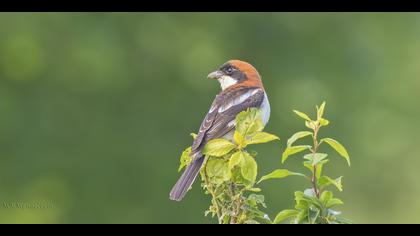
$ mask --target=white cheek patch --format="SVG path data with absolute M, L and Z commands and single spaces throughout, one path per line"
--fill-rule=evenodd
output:
M 225 75 L 218 79 L 218 80 L 221 86 L 222 90 L 224 90 L 229 87 L 236 84 L 237 82 L 236 80 L 229 76 L 228 76 Z

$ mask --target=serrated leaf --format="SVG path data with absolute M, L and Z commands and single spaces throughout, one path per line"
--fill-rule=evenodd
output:
M 210 177 L 210 181 L 215 184 L 220 184 L 224 182 L 229 180 L 231 176 L 231 172 L 228 168 L 228 164 L 223 159 L 217 158 L 212 158 L 207 161 L 206 166 L 206 172 L 209 177 Z
M 241 164 L 241 172 L 243 177 L 253 183 L 256 181 L 257 173 L 257 164 L 253 157 L 248 154 L 249 153 L 243 152 L 243 156 L 244 158 Z
M 182 154 L 180 158 L 180 164 L 178 169 L 178 173 L 179 172 L 185 167 L 189 165 L 192 160 L 192 157 L 190 155 L 191 151 L 191 147 L 189 147 L 185 149 Z
M 312 121 L 309 117 L 309 116 L 302 112 L 295 110 L 292 111 L 300 117 L 306 120 L 307 121 Z
M 298 215 L 299 211 L 290 209 L 291 210 L 284 210 L 278 213 L 275 218 L 273 222 L 273 224 L 278 224 L 287 219 L 290 218 L 294 217 Z
M 342 182 L 342 176 L 336 179 L 335 180 L 327 176 L 321 176 L 323 177 L 319 178 L 319 186 L 320 188 L 324 188 L 332 184 L 333 185 L 337 188 L 340 192 L 343 191 Z
M 228 166 L 229 170 L 231 170 L 236 166 L 241 164 L 244 158 L 243 155 L 242 151 L 238 151 L 236 152 L 230 157 Z
M 293 172 L 290 171 L 285 169 L 278 169 L 276 170 L 275 170 L 269 174 L 262 177 L 258 182 L 259 183 L 266 180 L 271 179 L 279 179 L 284 178 L 290 176 L 299 176 L 306 177 L 304 174 Z
M 234 136 L 234 140 L 237 145 L 242 148 L 246 146 L 245 140 L 243 136 L 236 130 L 235 130 L 234 134 L 233 138 Z
M 308 131 L 302 131 L 298 132 L 294 134 L 288 139 L 287 144 L 288 147 L 292 146 L 293 143 L 299 139 L 303 138 L 307 136 L 312 135 L 312 132 Z
M 238 131 L 242 136 L 243 137 L 247 137 L 256 133 L 257 132 L 262 131 L 264 127 L 262 123 L 261 116 L 261 112 L 259 109 L 255 108 L 251 108 L 241 112 L 236 116 L 236 131 Z
M 231 151 L 236 147 L 235 144 L 232 143 L 227 140 L 223 139 L 213 139 L 208 142 L 203 149 L 202 153 L 205 155 L 217 157 L 220 157 L 227 154 Z
M 324 153 L 318 153 L 312 154 L 312 153 L 310 154 L 306 154 L 304 157 L 304 159 L 309 160 L 309 161 L 312 165 L 316 165 L 325 159 L 328 155 Z
M 272 141 L 276 140 L 280 140 L 279 137 L 275 136 L 275 135 L 264 132 L 257 132 L 250 138 L 245 141 L 247 145 L 254 144 L 266 143 Z
M 349 167 L 350 165 L 350 159 L 349 155 L 347 151 L 344 147 L 343 145 L 342 145 L 337 141 L 333 139 L 329 138 L 325 138 L 321 140 L 321 142 L 325 142 L 331 146 L 334 149 L 343 157 L 347 160 Z
M 283 152 L 282 157 L 282 163 L 284 163 L 290 155 L 291 155 L 307 150 L 311 148 L 311 146 L 307 145 L 303 145 L 301 146 L 297 146 L 287 147 L 285 151 Z

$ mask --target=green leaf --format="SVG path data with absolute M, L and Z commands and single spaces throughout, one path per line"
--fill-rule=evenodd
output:
M 238 185 L 242 185 L 249 186 L 250 188 L 252 187 L 251 182 L 243 177 L 241 169 L 239 166 L 235 167 L 236 168 L 231 169 L 231 178 L 232 182 Z
M 248 154 L 249 153 L 243 152 L 243 156 L 244 158 L 241 164 L 241 172 L 243 177 L 248 180 L 252 183 L 254 183 L 256 179 L 257 175 L 257 164 L 253 157 Z
M 238 151 L 236 152 L 230 157 L 228 166 L 229 170 L 231 170 L 236 166 L 241 164 L 244 159 L 243 154 L 243 152 L 242 151 Z
M 223 139 L 212 139 L 214 140 L 210 140 L 205 146 L 202 152 L 205 155 L 211 156 L 220 157 L 227 154 L 231 151 L 236 147 L 235 144 L 232 143 L 227 140 Z
M 287 219 L 290 218 L 294 217 L 298 215 L 299 211 L 290 209 L 291 210 L 284 210 L 278 213 L 275 218 L 273 222 L 273 224 L 278 224 Z
M 321 140 L 321 142 L 325 142 L 331 146 L 334 149 L 343 157 L 347 160 L 349 167 L 350 165 L 350 158 L 348 153 L 346 149 L 337 141 L 333 139 L 329 138 L 325 138 Z
M 185 149 L 182 154 L 180 158 L 180 164 L 178 169 L 178 173 L 179 172 L 185 167 L 189 165 L 192 160 L 192 157 L 190 155 L 191 151 L 191 147 L 189 147 Z
M 252 144 L 256 144 L 265 143 L 276 140 L 280 140 L 279 137 L 275 136 L 275 135 L 264 132 L 256 132 L 252 137 L 245 141 L 247 145 Z
M 192 133 L 190 133 L 190 134 L 194 140 L 196 139 L 197 135 L 198 134 Z
M 344 204 L 340 199 L 336 198 L 333 198 L 329 200 L 326 204 L 326 208 L 331 208 L 338 205 L 342 205 Z
M 308 202 L 304 200 L 303 201 L 304 195 L 304 193 L 300 191 L 296 191 L 294 194 L 295 198 L 295 202 L 296 202 L 295 208 L 299 210 L 306 210 L 309 206 Z
M 263 191 L 259 188 L 251 188 L 249 189 L 248 190 L 248 191 L 255 192 L 259 192 Z
M 303 138 L 310 135 L 313 135 L 313 133 L 309 131 L 302 131 L 295 133 L 292 137 L 288 139 L 287 144 L 288 147 L 291 147 L 293 143 L 299 139 Z
M 319 178 L 321 177 L 323 166 L 325 164 L 330 161 L 328 159 L 324 159 L 324 160 L 319 162 L 316 166 L 317 166 L 317 170 L 316 177 Z M 313 173 L 314 166 L 309 162 L 307 161 L 305 161 L 304 164 L 305 167 L 307 168 Z
M 220 184 L 224 182 L 229 180 L 231 176 L 231 173 L 228 167 L 228 164 L 223 159 L 217 158 L 211 158 L 207 161 L 206 168 L 206 172 L 209 177 L 210 177 L 210 181 L 215 184 Z
M 238 131 L 242 136 L 246 138 L 246 137 L 254 134 L 257 132 L 262 131 L 264 127 L 262 123 L 261 116 L 261 112 L 259 109 L 255 108 L 251 108 L 241 112 L 236 116 L 236 131 Z
M 324 160 L 328 155 L 324 153 L 318 153 L 312 154 L 312 153 L 310 154 L 306 154 L 304 157 L 304 159 L 309 160 L 312 165 L 316 165 L 320 162 Z
M 326 102 L 324 101 L 319 108 L 317 106 L 317 115 L 318 119 L 322 118 L 324 113 Z
M 295 201 L 298 202 L 299 201 L 303 198 L 304 194 L 303 192 L 299 191 L 295 191 L 294 195 L 295 197 Z
M 256 194 L 250 194 L 248 198 L 246 199 L 252 204 L 250 205 L 257 206 L 255 205 L 260 204 L 264 207 L 266 207 L 265 203 L 265 199 L 264 195 Z
M 296 215 L 295 223 L 298 224 L 304 223 L 308 216 L 308 213 L 309 209 L 307 209 L 309 208 L 305 209 L 299 212 L 297 216 Z
M 320 199 L 320 200 L 325 207 L 329 201 L 333 198 L 333 193 L 330 191 L 325 191 L 321 194 Z
M 320 188 L 324 188 L 332 184 L 333 185 L 337 188 L 340 192 L 343 191 L 342 182 L 342 176 L 334 180 L 327 176 L 321 176 L 323 177 L 319 178 L 319 186 Z
M 295 110 L 292 111 L 300 117 L 306 120 L 307 121 L 312 121 L 309 117 L 309 116 L 302 112 Z
M 262 177 L 258 182 L 259 183 L 266 180 L 271 179 L 279 179 L 284 178 L 288 176 L 299 176 L 306 177 L 304 174 L 293 172 L 290 171 L 285 169 L 277 169 L 269 174 Z
M 307 189 L 304 191 L 304 195 L 302 197 L 301 201 L 306 201 L 310 204 L 320 209 L 322 208 L 322 204 L 316 196 L 315 192 L 314 191 L 312 187 L 311 189 Z
M 313 121 L 305 121 L 305 126 L 313 130 L 316 128 L 316 123 Z
M 285 151 L 283 152 L 282 157 L 282 163 L 284 163 L 290 155 L 291 155 L 307 150 L 311 148 L 312 147 L 308 145 L 305 145 L 301 146 L 297 146 L 287 147 Z
M 234 136 L 234 140 L 237 145 L 242 148 L 243 147 L 247 146 L 246 145 L 244 137 L 236 130 L 235 130 L 234 134 L 233 138 Z
M 325 126 L 329 125 L 330 122 L 326 119 L 322 118 L 319 120 L 321 126 Z

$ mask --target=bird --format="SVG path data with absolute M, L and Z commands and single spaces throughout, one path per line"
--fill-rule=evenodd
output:
M 170 193 L 170 199 L 176 201 L 181 201 L 185 196 L 195 180 L 203 164 L 205 157 L 201 151 L 209 140 L 223 138 L 232 141 L 235 128 L 235 118 L 240 112 L 245 111 L 249 108 L 259 108 L 261 111 L 261 121 L 264 126 L 268 123 L 270 116 L 270 104 L 261 79 L 260 75 L 254 66 L 247 62 L 234 59 L 236 60 L 230 60 L 225 63 L 217 70 L 211 73 L 206 77 L 209 79 L 218 80 L 222 89 L 216 96 L 201 125 L 192 145 L 190 154 L 192 160 L 176 183 L 173 187 Z

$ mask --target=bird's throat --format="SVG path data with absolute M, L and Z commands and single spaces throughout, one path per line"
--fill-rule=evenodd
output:
M 222 90 L 224 90 L 228 88 L 233 85 L 237 84 L 238 81 L 231 77 L 226 75 L 223 76 L 218 79 L 218 80 L 221 86 Z

